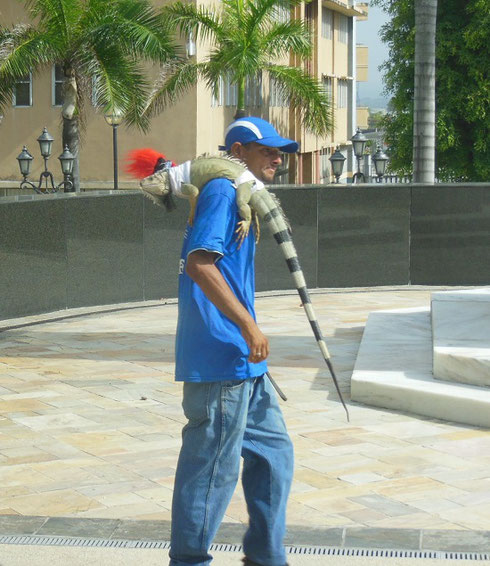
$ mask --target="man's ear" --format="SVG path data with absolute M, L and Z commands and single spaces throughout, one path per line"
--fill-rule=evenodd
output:
M 231 155 L 236 158 L 241 159 L 242 159 L 244 147 L 240 142 L 234 142 L 231 147 L 230 150 Z

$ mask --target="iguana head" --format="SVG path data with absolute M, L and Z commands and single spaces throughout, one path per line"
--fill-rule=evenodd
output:
M 169 168 L 165 167 L 140 181 L 140 187 L 145 194 L 147 196 L 156 204 L 160 206 L 164 206 L 167 210 L 171 210 L 176 207 L 171 198 L 171 185 L 169 175 Z

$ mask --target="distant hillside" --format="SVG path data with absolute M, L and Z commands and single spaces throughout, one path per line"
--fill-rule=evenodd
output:
M 359 96 L 357 106 L 364 106 L 374 110 L 379 109 L 386 109 L 388 105 L 389 100 L 383 97 L 365 97 Z

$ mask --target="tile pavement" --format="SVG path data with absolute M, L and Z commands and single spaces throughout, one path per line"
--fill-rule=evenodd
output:
M 181 386 L 173 382 L 173 346 L 176 318 L 176 302 L 168 301 L 73 311 L 0 322 L 0 430 L 0 534 L 15 532 L 117 537 L 168 537 L 173 478 L 180 442 L 180 431 L 184 421 L 181 411 Z M 490 431 L 351 403 L 348 424 L 296 294 L 260 294 L 256 303 L 260 325 L 271 341 L 270 370 L 289 398 L 282 406 L 296 450 L 296 473 L 289 504 L 289 543 L 414 548 L 434 548 L 488 551 L 490 547 Z M 319 290 L 312 293 L 313 303 L 328 344 L 344 396 L 349 400 L 349 382 L 367 316 L 372 310 L 428 306 L 432 287 L 396 287 L 392 288 Z M 243 494 L 238 486 L 226 515 L 220 538 L 238 543 L 247 518 Z

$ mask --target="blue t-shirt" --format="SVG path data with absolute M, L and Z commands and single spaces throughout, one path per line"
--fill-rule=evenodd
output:
M 255 364 L 248 362 L 249 349 L 237 325 L 223 314 L 205 295 L 201 289 L 186 273 L 185 263 L 190 253 L 199 249 L 218 253 L 217 267 L 238 299 L 255 320 L 254 302 L 255 282 L 254 261 L 255 243 L 252 229 L 239 250 L 235 231 L 240 220 L 236 200 L 236 191 L 230 181 L 225 179 L 214 179 L 205 185 L 200 192 L 193 226 L 186 229 L 179 269 L 179 309 L 176 339 L 176 381 L 203 382 L 251 378 L 264 374 L 268 369 L 265 361 Z

